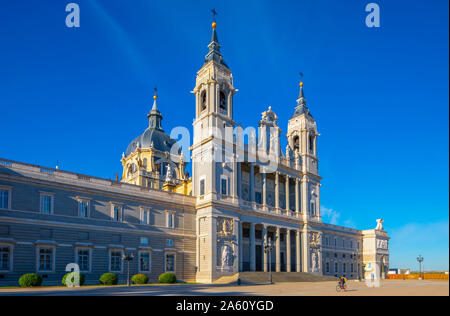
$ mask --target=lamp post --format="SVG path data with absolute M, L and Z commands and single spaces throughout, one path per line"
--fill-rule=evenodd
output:
M 122 257 L 122 261 L 126 261 L 127 263 L 127 286 L 130 286 L 130 260 L 131 262 L 134 258 L 134 254 L 132 253 L 129 255 L 128 256 L 124 253 Z
M 273 239 L 269 238 L 267 243 L 266 241 L 264 244 L 264 251 L 267 255 L 268 253 L 269 261 L 269 283 L 272 284 L 272 277 L 271 260 L 271 254 L 273 250 L 273 245 L 272 240 Z
M 422 272 L 421 272 L 422 270 L 421 265 L 424 260 L 424 259 L 420 254 L 416 259 L 419 263 L 419 280 L 422 280 Z
M 361 281 L 360 266 L 360 261 L 359 263 L 360 255 L 358 251 L 356 251 L 353 253 L 353 257 L 356 263 L 357 267 L 358 280 Z

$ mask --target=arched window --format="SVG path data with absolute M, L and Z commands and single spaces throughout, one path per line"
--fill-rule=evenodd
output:
M 227 110 L 227 106 L 226 102 L 227 102 L 225 93 L 224 91 L 220 91 L 219 98 L 219 106 L 221 111 L 225 111 Z
M 206 110 L 207 104 L 207 98 L 206 91 L 203 91 L 201 94 L 201 111 L 204 112 L 202 111 Z
M 312 153 L 314 150 L 314 135 L 310 135 L 309 140 L 309 149 Z
M 298 151 L 299 149 L 299 136 L 295 136 L 294 139 L 294 150 Z

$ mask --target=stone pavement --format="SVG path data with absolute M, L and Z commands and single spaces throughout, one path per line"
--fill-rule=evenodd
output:
M 15 289 L 0 289 L 0 296 L 7 295 L 30 295 L 47 296 L 52 295 L 65 296 L 69 295 L 116 296 L 128 296 L 132 295 L 141 296 L 155 296 L 159 295 L 182 296 L 223 296 L 252 295 L 271 296 L 275 295 L 286 296 L 428 296 L 432 295 L 443 296 L 449 296 L 449 281 L 425 280 L 421 281 L 417 280 L 383 280 L 381 288 L 368 288 L 364 282 L 349 281 L 347 292 L 336 292 L 336 286 L 337 282 L 312 282 L 290 283 L 281 283 L 270 285 L 243 285 L 239 286 L 233 285 L 162 285 L 102 287 L 84 287 L 72 289 L 66 288 Z

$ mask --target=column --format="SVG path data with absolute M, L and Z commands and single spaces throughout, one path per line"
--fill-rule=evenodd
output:
M 237 182 L 238 192 L 238 196 L 241 200 L 242 198 L 242 172 L 241 163 L 239 160 L 237 163 L 237 164 L 238 181 Z
M 268 261 L 268 254 L 264 252 L 264 247 L 267 243 L 268 241 L 267 230 L 267 226 L 265 225 L 263 225 L 262 234 L 262 239 L 263 243 L 262 248 L 263 256 L 262 254 L 263 260 L 263 271 L 266 272 L 268 271 L 268 265 L 267 267 Z
M 301 211 L 305 220 L 308 218 L 308 181 L 306 177 L 307 176 L 304 176 L 301 181 L 301 190 L 303 198 L 301 202 Z
M 300 213 L 300 204 L 299 187 L 299 179 L 297 178 L 295 178 L 295 205 L 296 215 L 298 216 Z
M 277 172 L 275 172 L 275 208 L 278 209 L 279 207 L 279 173 Z
M 286 195 L 285 193 L 286 197 L 286 211 L 289 211 L 290 207 L 289 202 L 290 202 L 289 195 L 289 177 L 287 174 L 286 177 L 285 187 Z
M 254 166 L 251 162 L 250 164 L 250 201 L 253 202 L 255 201 L 255 185 L 254 170 Z
M 290 231 L 288 228 L 286 231 L 286 268 L 286 272 L 291 272 L 291 246 Z
M 298 230 L 296 230 L 296 270 L 297 272 L 301 272 L 301 243 L 300 245 L 301 232 Z
M 255 271 L 256 269 L 256 263 L 255 242 L 255 225 L 254 223 L 250 223 L 250 271 Z
M 266 173 L 262 173 L 262 183 L 263 187 L 262 196 L 262 202 L 263 206 L 266 206 L 267 202 L 267 177 Z
M 308 272 L 310 271 L 309 266 L 310 262 L 309 255 L 310 257 L 309 249 L 309 245 L 308 230 L 306 225 L 305 224 L 302 234 L 302 265 L 303 267 L 302 272 Z
M 278 227 L 276 227 L 276 240 L 275 244 L 276 262 L 276 272 L 280 272 L 281 270 L 281 264 L 280 260 L 281 254 L 281 244 L 280 228 Z
M 244 252 L 243 233 L 243 223 L 241 222 L 239 222 L 239 271 L 243 271 L 243 262 Z

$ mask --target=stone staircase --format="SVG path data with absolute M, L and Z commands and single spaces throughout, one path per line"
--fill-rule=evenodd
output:
M 299 272 L 272 272 L 272 278 L 273 282 L 277 283 L 284 282 L 315 282 L 332 281 L 336 281 L 336 277 L 314 275 L 314 274 Z M 269 281 L 269 272 L 240 272 L 240 273 L 230 276 L 221 277 L 214 282 L 214 284 L 224 284 L 237 283 L 239 279 L 242 284 L 267 284 Z

